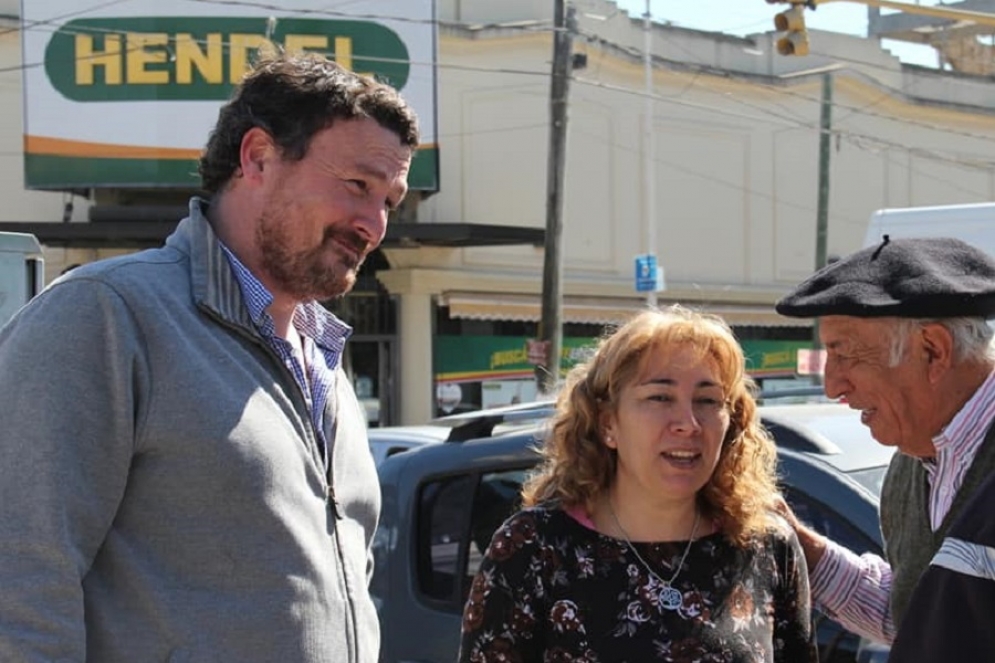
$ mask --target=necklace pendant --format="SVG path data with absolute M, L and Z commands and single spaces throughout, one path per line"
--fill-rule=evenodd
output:
M 658 601 L 661 608 L 672 611 L 679 609 L 683 603 L 683 597 L 680 591 L 667 584 L 662 589 L 659 595 Z

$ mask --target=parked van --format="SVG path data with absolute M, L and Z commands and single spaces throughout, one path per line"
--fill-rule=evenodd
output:
M 865 247 L 879 244 L 886 233 L 891 239 L 914 237 L 952 237 L 960 239 L 995 256 L 995 203 L 970 204 L 924 207 L 883 209 L 872 214 L 864 243 Z
M 4 325 L 20 307 L 41 291 L 44 285 L 44 266 L 41 245 L 32 234 L 0 232 L 0 328 Z

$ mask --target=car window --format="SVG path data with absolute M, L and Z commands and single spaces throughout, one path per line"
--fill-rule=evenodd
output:
M 466 539 L 465 534 L 469 521 L 466 506 L 471 502 L 476 482 L 475 475 L 462 475 L 429 483 L 422 488 L 419 501 L 418 520 L 417 564 L 419 590 L 427 598 L 441 600 L 455 600 L 455 579 L 459 577 L 460 543 Z
M 472 545 L 470 547 L 466 574 L 472 578 L 479 568 L 480 563 L 494 533 L 503 522 L 520 508 L 521 502 L 520 491 L 526 475 L 525 469 L 483 474 L 474 497 L 470 529 Z
M 511 515 L 520 508 L 520 493 L 522 483 L 528 470 L 523 468 L 480 474 L 466 474 L 427 483 L 420 492 L 418 519 L 427 526 L 418 528 L 419 536 L 417 557 L 419 590 L 427 599 L 448 602 L 452 610 L 461 610 L 473 578 L 478 569 L 495 530 Z M 456 578 L 462 579 L 457 588 Z

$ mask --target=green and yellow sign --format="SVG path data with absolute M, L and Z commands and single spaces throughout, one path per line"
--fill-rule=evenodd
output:
M 524 337 L 492 336 L 466 336 L 438 335 L 434 342 L 434 373 L 437 382 L 464 382 L 528 378 L 534 376 L 534 366 L 528 362 L 528 339 Z M 790 376 L 796 374 L 798 349 L 811 347 L 811 341 L 747 340 L 742 342 L 748 373 L 754 377 Z M 560 365 L 561 373 L 565 373 L 577 363 L 586 359 L 596 346 L 598 339 L 592 338 L 564 337 Z
M 488 380 L 520 379 L 533 377 L 535 368 L 528 360 L 528 339 L 524 337 L 492 336 L 464 336 L 440 335 L 435 337 L 434 348 L 435 378 L 437 382 L 468 382 Z M 561 372 L 565 372 L 587 357 L 597 343 L 597 339 L 568 337 L 563 339 L 560 366 Z
M 46 30 L 23 30 L 25 62 L 44 65 L 25 67 L 25 172 L 27 187 L 47 189 L 101 187 L 197 187 L 197 160 L 221 106 L 260 52 L 319 52 L 353 71 L 373 75 L 398 89 L 419 115 L 423 142 L 414 160 L 408 182 L 411 189 L 432 190 L 438 189 L 438 155 L 435 140 L 435 28 L 433 0 L 358 0 L 333 9 L 320 0 L 297 2 L 294 9 L 276 9 L 246 3 L 224 3 L 181 7 L 212 12 L 208 15 L 172 13 L 170 4 L 155 0 L 132 0 L 80 13 L 77 0 L 49 0 L 23 3 L 24 25 L 45 25 Z
M 289 52 L 318 52 L 351 70 L 373 75 L 401 90 L 408 83 L 410 55 L 399 35 L 383 25 L 365 21 L 289 19 L 167 16 L 73 20 L 59 28 L 48 43 L 44 58 L 46 74 L 56 90 L 70 100 L 85 102 L 140 101 L 225 101 L 233 85 L 240 80 L 257 54 L 283 49 Z
M 812 347 L 812 341 L 764 340 L 745 340 L 741 342 L 745 355 L 747 372 L 754 377 L 762 377 L 791 376 L 797 373 L 797 353 L 799 349 L 808 349 Z

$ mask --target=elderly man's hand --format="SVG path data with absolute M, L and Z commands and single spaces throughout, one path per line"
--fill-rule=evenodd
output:
M 821 535 L 801 522 L 794 513 L 783 497 L 779 495 L 773 505 L 773 509 L 776 513 L 784 518 L 795 531 L 805 554 L 807 564 L 810 574 L 821 559 L 826 549 L 826 539 Z

